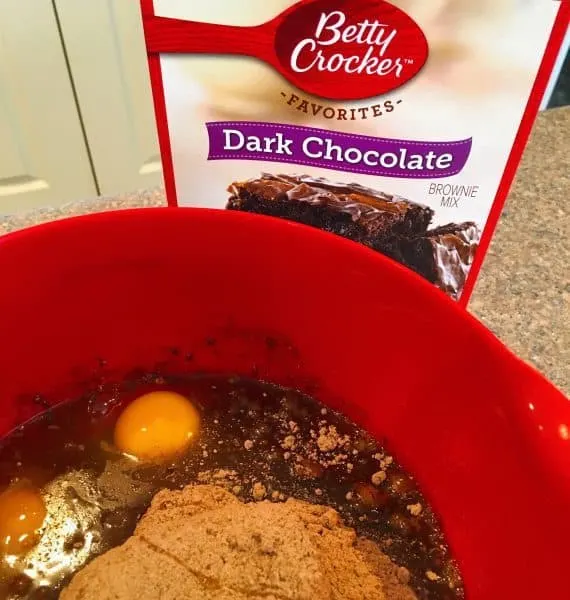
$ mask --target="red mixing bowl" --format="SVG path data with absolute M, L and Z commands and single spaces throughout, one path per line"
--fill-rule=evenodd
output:
M 250 375 L 303 389 L 343 412 L 381 439 L 417 479 L 442 521 L 448 540 L 461 568 L 469 600 L 552 600 L 570 597 L 566 574 L 570 563 L 570 403 L 559 391 L 509 352 L 490 332 L 422 279 L 384 257 L 344 239 L 280 220 L 231 212 L 190 209 L 143 209 L 78 218 L 49 224 L 0 238 L 0 403 L 0 437 L 39 410 L 27 395 L 40 392 L 52 403 L 64 399 L 60 392 L 106 373 L 117 377 L 135 367 L 151 368 L 161 361 L 164 369 L 189 369 Z

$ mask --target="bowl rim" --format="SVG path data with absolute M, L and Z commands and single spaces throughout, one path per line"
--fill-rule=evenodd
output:
M 226 211 L 212 208 L 160 206 L 109 210 L 79 215 L 68 216 L 51 221 L 32 225 L 0 236 L 0 253 L 10 244 L 27 243 L 29 236 L 48 235 L 55 235 L 79 224 L 94 224 L 133 218 L 171 218 L 175 215 L 196 215 L 196 218 L 209 219 L 229 219 L 256 222 L 265 228 L 298 230 L 303 235 L 322 239 L 323 243 L 333 244 L 354 255 L 356 261 L 363 256 L 367 261 L 374 260 L 381 264 L 383 269 L 388 269 L 411 281 L 425 294 L 429 294 L 433 300 L 458 316 L 486 343 L 509 359 L 513 365 L 517 365 L 549 385 L 552 389 L 566 399 L 565 393 L 534 366 L 520 357 L 468 310 L 439 290 L 435 286 L 407 267 L 392 259 L 361 244 L 335 234 L 306 225 L 274 217 L 236 211 Z

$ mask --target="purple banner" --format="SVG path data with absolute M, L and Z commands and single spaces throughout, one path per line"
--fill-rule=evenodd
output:
M 447 142 L 434 142 L 391 139 L 351 134 L 323 129 L 274 123 L 264 123 L 244 121 L 212 122 L 206 124 L 209 138 L 209 149 L 208 160 L 245 160 L 268 161 L 297 164 L 328 169 L 388 177 L 431 179 L 450 177 L 457 174 L 464 168 L 471 151 L 472 139 Z

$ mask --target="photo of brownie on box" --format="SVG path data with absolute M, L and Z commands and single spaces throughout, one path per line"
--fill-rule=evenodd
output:
M 402 238 L 400 245 L 404 263 L 457 301 L 462 292 L 479 244 L 480 233 L 475 223 L 471 222 L 465 222 L 458 224 L 452 223 L 429 230 L 423 235 L 408 239 Z
M 425 205 L 356 184 L 339 183 L 305 175 L 277 175 L 264 173 L 258 178 L 231 184 L 228 190 L 231 195 L 225 208 L 283 218 L 315 227 L 344 237 L 365 245 L 394 259 L 413 269 L 455 299 L 460 296 L 479 241 L 479 231 L 474 223 L 451 224 L 428 230 L 435 211 Z

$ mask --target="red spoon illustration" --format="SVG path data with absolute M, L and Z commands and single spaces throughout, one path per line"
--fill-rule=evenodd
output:
M 245 27 L 204 23 L 159 17 L 143 13 L 146 42 L 149 53 L 194 53 L 247 56 L 261 60 L 270 65 L 292 84 L 310 94 L 334 100 L 352 100 L 379 96 L 400 87 L 414 77 L 424 65 L 428 56 L 428 45 L 425 36 L 413 19 L 400 9 L 382 0 L 303 0 L 261 25 Z

